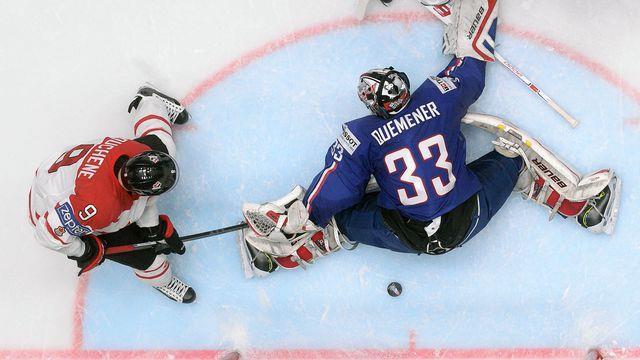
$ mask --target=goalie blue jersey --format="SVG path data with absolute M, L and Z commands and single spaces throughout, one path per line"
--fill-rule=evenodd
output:
M 376 180 L 381 190 L 377 203 L 381 208 L 396 209 L 407 218 L 424 221 L 431 220 L 452 210 L 480 190 L 479 180 L 466 166 L 466 142 L 461 130 L 461 120 L 465 115 L 469 106 L 478 99 L 484 88 L 486 63 L 472 58 L 454 58 L 446 69 L 437 76 L 430 77 L 412 94 L 409 102 L 403 110 L 388 120 L 372 115 L 357 119 L 344 124 L 340 135 L 327 152 L 324 169 L 316 176 L 309 187 L 304 200 L 313 222 L 320 226 L 325 226 L 333 215 L 359 202 L 364 195 L 366 186 L 372 175 Z

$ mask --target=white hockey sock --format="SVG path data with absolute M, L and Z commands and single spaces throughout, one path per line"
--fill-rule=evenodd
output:
M 154 287 L 161 287 L 167 285 L 171 281 L 172 275 L 172 271 L 166 255 L 162 254 L 157 255 L 153 263 L 145 270 L 135 270 L 134 273 L 141 281 Z

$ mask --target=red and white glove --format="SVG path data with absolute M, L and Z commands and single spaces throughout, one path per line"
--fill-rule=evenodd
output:
M 160 215 L 159 218 L 160 223 L 159 226 L 159 233 L 168 245 L 170 252 L 175 253 L 181 255 L 185 253 L 186 249 L 184 244 L 181 240 L 170 219 L 167 215 Z
M 443 53 L 454 55 L 459 58 L 466 57 L 471 57 L 488 62 L 493 62 L 495 59 L 494 55 L 496 28 L 497 28 L 498 0 L 451 0 L 447 6 L 451 9 L 450 24 L 446 24 L 443 42 Z
M 151 241 L 156 241 L 156 242 L 164 240 L 168 247 L 161 246 L 157 251 L 164 254 L 175 253 L 181 255 L 185 253 L 186 249 L 169 217 L 166 215 L 159 215 L 158 221 L 158 225 L 150 227 L 140 227 L 140 233 L 144 242 Z
M 77 265 L 80 269 L 78 276 L 91 270 L 104 262 L 105 250 L 104 243 L 98 236 L 91 234 L 80 237 L 84 245 L 84 253 L 80 256 L 68 256 L 68 258 L 77 262 Z

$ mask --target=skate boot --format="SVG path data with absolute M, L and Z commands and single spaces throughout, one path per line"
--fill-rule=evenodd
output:
M 278 267 L 272 256 L 256 248 L 249 243 L 245 241 L 246 247 L 250 257 L 253 267 L 263 272 L 270 273 L 275 271 Z
M 618 210 L 620 199 L 620 188 L 621 182 L 615 175 L 611 182 L 597 195 L 587 200 L 587 204 L 577 217 L 578 223 L 585 228 L 597 232 L 604 232 L 608 234 L 612 233 L 616 223 Z
M 183 282 L 178 278 L 173 275 L 171 281 L 167 285 L 160 287 L 154 287 L 159 291 L 170 299 L 180 303 L 191 303 L 195 301 L 196 297 L 196 293 L 193 288 L 192 288 Z
M 144 97 L 153 97 L 162 101 L 166 107 L 172 124 L 184 124 L 189 120 L 190 116 L 187 110 L 179 102 L 179 101 L 159 91 L 148 84 L 146 84 L 139 89 L 134 99 L 129 105 L 128 112 L 131 113 L 132 109 L 137 109 L 140 102 Z

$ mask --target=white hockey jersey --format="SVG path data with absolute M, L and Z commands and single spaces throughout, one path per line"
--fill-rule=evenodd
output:
M 117 160 L 123 156 L 130 157 L 151 149 L 148 145 L 137 141 L 118 138 L 105 137 L 104 139 L 89 142 L 71 147 L 61 155 L 57 154 L 44 161 L 37 170 L 29 195 L 29 220 L 35 228 L 36 239 L 46 247 L 73 256 L 81 256 L 85 248 L 79 237 L 88 234 L 101 234 L 115 232 L 134 222 L 143 227 L 158 225 L 158 211 L 156 205 L 156 197 L 141 196 L 127 191 L 120 185 L 114 169 Z M 172 132 L 166 109 L 160 101 L 153 99 L 146 99 L 140 105 L 133 119 L 135 137 L 139 138 L 149 135 L 156 135 L 166 147 L 170 155 L 175 156 L 175 145 L 172 138 Z

